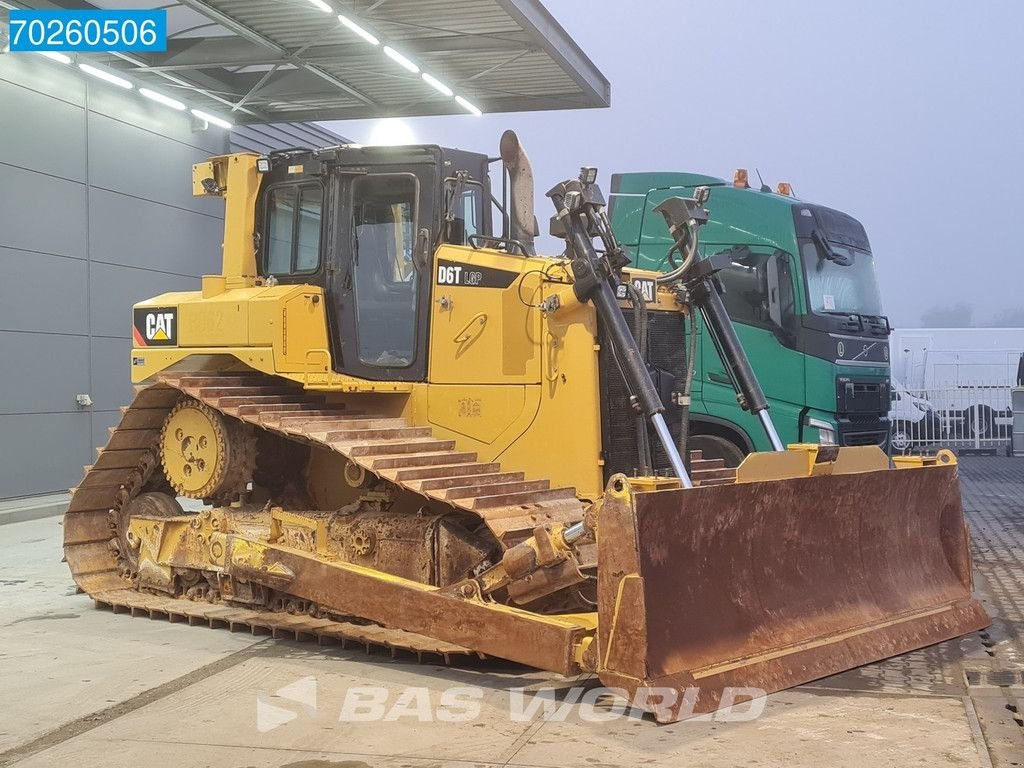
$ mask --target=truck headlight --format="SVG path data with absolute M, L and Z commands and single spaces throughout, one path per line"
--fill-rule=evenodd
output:
M 818 430 L 818 439 L 817 441 L 819 445 L 836 445 L 836 431 L 835 427 L 832 423 L 818 419 L 805 417 L 805 425 Z

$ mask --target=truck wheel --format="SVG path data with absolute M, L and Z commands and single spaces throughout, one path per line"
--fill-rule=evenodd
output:
M 911 426 L 908 422 L 902 421 L 897 421 L 893 423 L 890 437 L 890 445 L 894 453 L 905 454 L 910 448 L 912 443 L 911 430 Z
M 994 415 L 991 409 L 987 406 L 980 406 L 976 410 L 973 406 L 965 410 L 968 427 L 968 438 L 974 438 L 985 439 L 993 436 L 995 423 L 994 422 Z
M 726 467 L 737 467 L 746 455 L 745 451 L 728 439 L 715 435 L 693 435 L 688 438 L 687 451 L 701 450 L 704 459 L 723 459 Z M 689 465 L 689 455 L 685 459 Z

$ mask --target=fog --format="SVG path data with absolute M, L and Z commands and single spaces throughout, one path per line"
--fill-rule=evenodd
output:
M 1024 266 L 1013 229 L 1023 206 L 1017 183 L 1024 173 L 1022 83 L 1024 79 L 1024 4 L 1017 2 L 891 2 L 829 3 L 802 1 L 755 3 L 732 0 L 712 3 L 643 1 L 628 3 L 546 0 L 546 5 L 612 83 L 611 109 L 425 118 L 407 120 L 417 142 L 438 143 L 495 154 L 501 130 L 512 127 L 520 134 L 536 169 L 539 220 L 545 230 L 550 204 L 541 196 L 554 182 L 576 174 L 580 165 L 598 165 L 605 190 L 612 171 L 689 170 L 730 177 L 735 167 L 758 168 L 767 183 L 789 181 L 800 198 L 844 210 L 863 221 L 871 240 L 887 313 L 895 326 L 915 326 L 928 316 L 962 318 L 979 325 L 1024 321 Z M 374 121 L 327 122 L 326 126 L 357 141 L 368 141 Z

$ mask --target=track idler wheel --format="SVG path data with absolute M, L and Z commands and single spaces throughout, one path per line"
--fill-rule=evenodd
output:
M 189 398 L 179 402 L 164 421 L 160 441 L 160 453 L 165 476 L 178 495 L 195 499 L 231 500 L 245 490 L 246 485 L 252 477 L 255 465 L 255 435 L 248 426 L 229 419 L 200 401 Z

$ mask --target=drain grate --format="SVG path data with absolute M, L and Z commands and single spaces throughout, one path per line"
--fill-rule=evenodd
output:
M 1013 687 L 1024 684 L 1024 672 L 1017 670 L 997 670 L 965 669 L 964 673 L 967 684 L 971 687 L 980 687 L 984 686 L 995 687 Z
M 1021 681 L 1021 673 L 1014 670 L 1001 670 L 997 671 L 990 671 L 987 676 L 989 685 L 1003 687 L 1008 687 L 1016 685 Z

